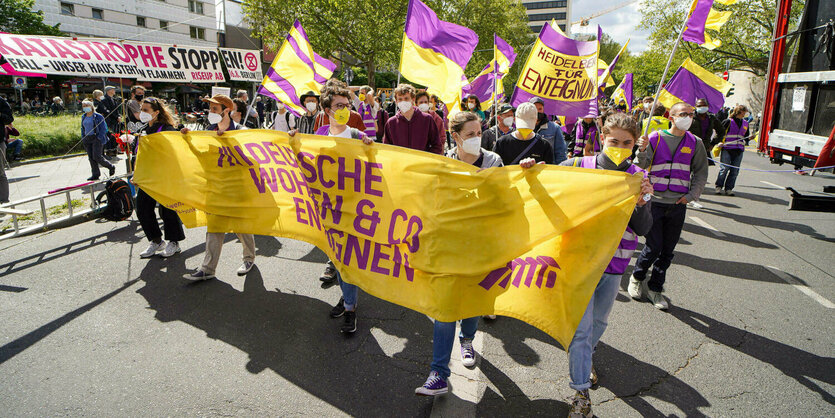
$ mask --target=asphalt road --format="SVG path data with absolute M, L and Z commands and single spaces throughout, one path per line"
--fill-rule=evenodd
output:
M 570 394 L 566 354 L 553 339 L 527 324 L 506 317 L 482 324 L 475 343 L 480 355 L 476 369 L 463 369 L 454 350 L 451 394 L 434 399 L 416 397 L 412 391 L 425 380 L 431 360 L 432 322 L 428 317 L 360 293 L 358 333 L 347 338 L 339 333 L 339 321 L 328 318 L 329 309 L 339 298 L 338 288 L 321 289 L 318 279 L 327 258 L 309 244 L 282 238 L 256 237 L 257 267 L 244 279 L 233 274 L 240 262 L 241 246 L 229 235 L 215 281 L 192 284 L 180 277 L 202 261 L 204 230 L 188 230 L 182 253 L 169 259 L 141 260 L 138 255 L 147 245 L 137 221 L 114 223 L 98 221 L 0 242 L 0 416 L 178 416 L 182 415 L 269 416 L 565 416 Z M 596 416 L 835 416 L 835 279 L 835 214 L 786 211 L 789 193 L 773 185 L 816 191 L 835 182 L 835 176 L 742 172 L 735 197 L 713 195 L 711 186 L 701 201 L 704 209 L 688 211 L 688 219 L 666 287 L 672 306 L 667 314 L 629 298 L 622 289 L 594 360 L 601 383 L 591 394 Z M 762 169 L 790 169 L 773 166 L 749 151 L 742 165 Z M 718 170 L 711 168 L 710 183 Z

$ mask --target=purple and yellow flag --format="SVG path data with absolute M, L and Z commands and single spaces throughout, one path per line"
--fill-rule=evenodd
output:
M 724 104 L 725 97 L 733 85 L 720 77 L 701 67 L 689 59 L 686 59 L 662 90 L 658 100 L 668 108 L 679 102 L 684 102 L 694 106 L 697 99 L 705 99 L 708 103 L 710 113 L 717 113 Z
M 431 9 L 419 0 L 410 0 L 408 8 L 399 69 L 402 76 L 416 83 L 422 84 L 446 103 L 457 103 L 462 87 L 467 81 L 464 71 L 478 43 L 478 37 L 475 32 L 465 27 L 440 20 Z
M 534 45 L 522 71 L 511 101 L 512 105 L 516 106 L 535 97 L 543 98 L 546 114 L 553 115 L 584 117 L 597 115 L 598 77 L 597 66 L 599 51 L 599 41 L 586 42 L 570 39 L 551 25 L 543 25 L 538 38 Z M 598 26 L 598 40 L 602 36 L 602 32 Z
M 717 39 L 712 39 L 706 31 L 708 29 L 713 30 L 718 32 L 721 28 L 729 19 L 732 14 L 730 11 L 719 11 L 712 8 L 714 0 L 698 0 L 694 0 L 691 6 L 685 30 L 682 35 L 682 40 L 696 43 L 707 49 L 714 49 L 721 46 L 721 41 Z M 726 5 L 734 4 L 738 0 L 715 0 L 716 2 Z
M 604 69 L 602 74 L 599 69 L 598 76 L 598 84 L 599 88 L 604 89 L 610 87 L 614 85 L 614 80 L 611 75 L 621 56 L 625 52 L 628 45 L 631 39 L 628 39 L 626 42 L 613 59 L 611 63 Z M 601 61 L 603 60 L 598 60 L 598 65 Z
M 323 58 L 314 52 L 307 36 L 300 22 L 296 20 L 293 25 L 260 86 L 258 93 L 272 98 L 285 104 L 288 110 L 297 116 L 304 114 L 305 110 L 299 96 L 309 91 L 318 92 L 331 76 L 336 66 L 333 62 Z
M 516 57 L 516 53 L 510 45 L 497 35 L 494 35 L 494 59 L 489 63 L 485 67 L 473 81 L 462 88 L 463 97 L 473 94 L 476 95 L 481 103 L 482 110 L 488 109 L 492 104 L 494 99 L 501 101 L 504 97 L 504 92 L 501 80 L 508 73 L 514 62 Z M 496 87 L 496 91 L 494 95 L 494 84 Z
M 612 95 L 612 99 L 618 104 L 625 102 L 628 112 L 631 112 L 633 99 L 633 73 L 627 73 L 624 78 L 615 91 Z

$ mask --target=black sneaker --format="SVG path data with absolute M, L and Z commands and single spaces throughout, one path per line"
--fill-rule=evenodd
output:
M 99 180 L 99 177 L 92 176 L 88 178 L 87 177 L 87 181 L 95 181 Z
M 341 328 L 341 333 L 354 333 L 357 328 L 356 323 L 357 325 L 356 312 L 354 311 L 344 311 L 344 321 Z
M 342 316 L 345 312 L 344 302 L 344 298 L 340 297 L 339 302 L 335 305 L 334 306 L 330 312 L 330 316 L 333 318 L 337 318 Z
M 336 270 L 334 266 L 329 263 L 319 280 L 325 283 L 334 283 L 336 280 Z

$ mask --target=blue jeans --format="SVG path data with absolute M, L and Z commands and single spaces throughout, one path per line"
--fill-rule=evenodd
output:
M 679 240 L 686 216 L 686 204 L 665 204 L 653 202 L 651 207 L 653 222 L 650 232 L 645 236 L 645 245 L 636 262 L 633 276 L 640 281 L 645 280 L 651 266 L 652 268 L 652 275 L 647 285 L 649 291 L 662 292 L 666 277 L 666 272 L 671 264 L 674 254 L 674 250 Z
M 720 170 L 716 182 L 716 187 L 720 187 L 729 190 L 733 189 L 739 172 L 739 168 L 741 164 L 744 152 L 744 150 L 727 150 L 723 149 L 721 152 L 720 162 L 724 164 L 720 166 Z M 735 167 L 726 166 L 725 164 L 731 165 Z
M 621 275 L 610 274 L 604 273 L 599 281 L 571 342 L 568 349 L 570 380 L 569 385 L 573 390 L 581 391 L 591 387 L 590 378 L 592 363 L 592 355 L 598 343 L 608 324 L 608 319 L 618 291 Z
M 456 322 L 443 322 L 435 320 L 434 324 L 433 343 L 433 360 L 431 366 L 431 370 L 439 373 L 444 379 L 448 379 L 450 375 L 449 363 L 454 342 L 456 326 Z M 473 339 L 477 329 L 479 317 L 473 317 L 461 320 L 461 332 L 459 338 L 464 339 Z
M 356 307 L 358 294 L 358 288 L 357 286 L 343 281 L 340 274 L 337 269 L 337 279 L 340 285 L 342 292 L 343 301 L 343 305 L 347 311 L 354 311 Z
M 23 145 L 23 141 L 20 139 L 15 139 L 7 144 L 7 153 L 10 158 L 15 159 L 21 153 Z

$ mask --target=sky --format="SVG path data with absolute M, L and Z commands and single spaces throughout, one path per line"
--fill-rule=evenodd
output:
M 621 44 L 626 42 L 627 38 L 631 38 L 629 49 L 631 53 L 637 53 L 646 49 L 649 32 L 645 30 L 638 30 L 641 18 L 641 14 L 639 10 L 639 2 L 637 2 L 591 20 L 589 26 L 582 28 L 578 25 L 572 28 L 572 32 L 592 32 L 598 23 L 603 30 Z M 625 0 L 612 0 L 604 2 L 597 0 L 572 0 L 571 11 L 571 20 L 576 21 L 583 17 L 591 15 L 600 10 L 619 4 Z

